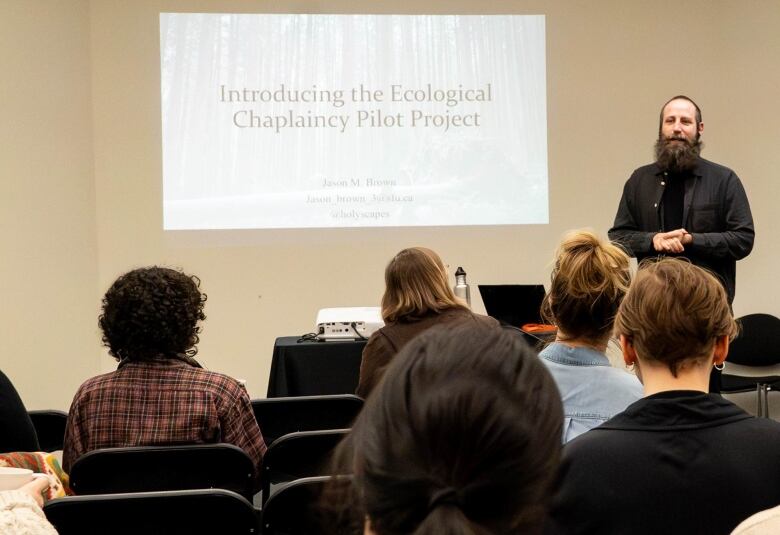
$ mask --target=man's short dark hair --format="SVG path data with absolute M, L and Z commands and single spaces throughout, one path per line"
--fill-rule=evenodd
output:
M 147 360 L 162 359 L 185 355 L 191 357 L 197 353 L 198 334 L 200 330 L 198 322 L 206 319 L 203 310 L 207 296 L 199 290 L 200 279 L 173 269 L 153 266 L 131 271 L 119 277 L 108 290 L 102 300 L 102 313 L 99 317 L 99 325 L 103 333 L 102 340 L 111 355 L 120 360 Z

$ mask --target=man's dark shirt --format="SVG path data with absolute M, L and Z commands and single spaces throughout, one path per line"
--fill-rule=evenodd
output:
M 662 209 L 664 217 L 664 228 L 672 230 L 684 228 L 683 221 L 685 185 L 686 174 L 671 174 L 670 172 L 666 181 L 662 202 Z
M 687 245 L 683 254 L 695 264 L 708 269 L 717 275 L 723 282 L 730 304 L 733 300 L 735 291 L 736 261 L 745 257 L 751 252 L 754 240 L 754 226 L 749 204 L 742 183 L 733 171 L 723 166 L 700 158 L 690 176 L 684 179 L 683 228 L 693 235 L 693 243 Z M 652 238 L 656 233 L 676 230 L 664 224 L 663 195 L 669 176 L 655 163 L 638 168 L 626 182 L 613 227 L 609 232 L 609 238 L 622 246 L 639 261 L 659 254 L 653 247 Z

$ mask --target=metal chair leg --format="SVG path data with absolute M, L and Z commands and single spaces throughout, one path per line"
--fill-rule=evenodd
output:
M 770 418 L 769 411 L 769 406 L 768 397 L 769 393 L 771 390 L 771 385 L 766 384 L 768 385 L 764 385 L 764 417 L 766 418 Z
M 760 418 L 763 416 L 763 402 L 762 397 L 763 389 L 763 385 L 757 382 L 756 387 L 757 400 L 756 411 L 756 416 Z

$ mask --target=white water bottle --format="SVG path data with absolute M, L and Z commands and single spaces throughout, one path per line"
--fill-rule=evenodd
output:
M 456 283 L 453 289 L 455 296 L 456 296 L 462 299 L 467 303 L 469 307 L 471 306 L 470 293 L 470 289 L 468 284 L 466 280 L 466 273 L 460 265 L 455 273 Z

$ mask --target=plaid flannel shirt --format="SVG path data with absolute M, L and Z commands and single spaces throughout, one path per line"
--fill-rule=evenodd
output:
M 223 442 L 233 444 L 243 449 L 255 463 L 255 474 L 259 479 L 261 459 L 267 449 L 251 407 L 250 399 L 244 387 L 231 377 L 192 366 L 183 361 L 166 360 L 151 362 L 129 362 L 113 372 L 91 378 L 80 387 L 75 396 L 70 409 L 64 442 L 63 467 L 67 473 L 78 457 L 89 451 L 102 448 Z

